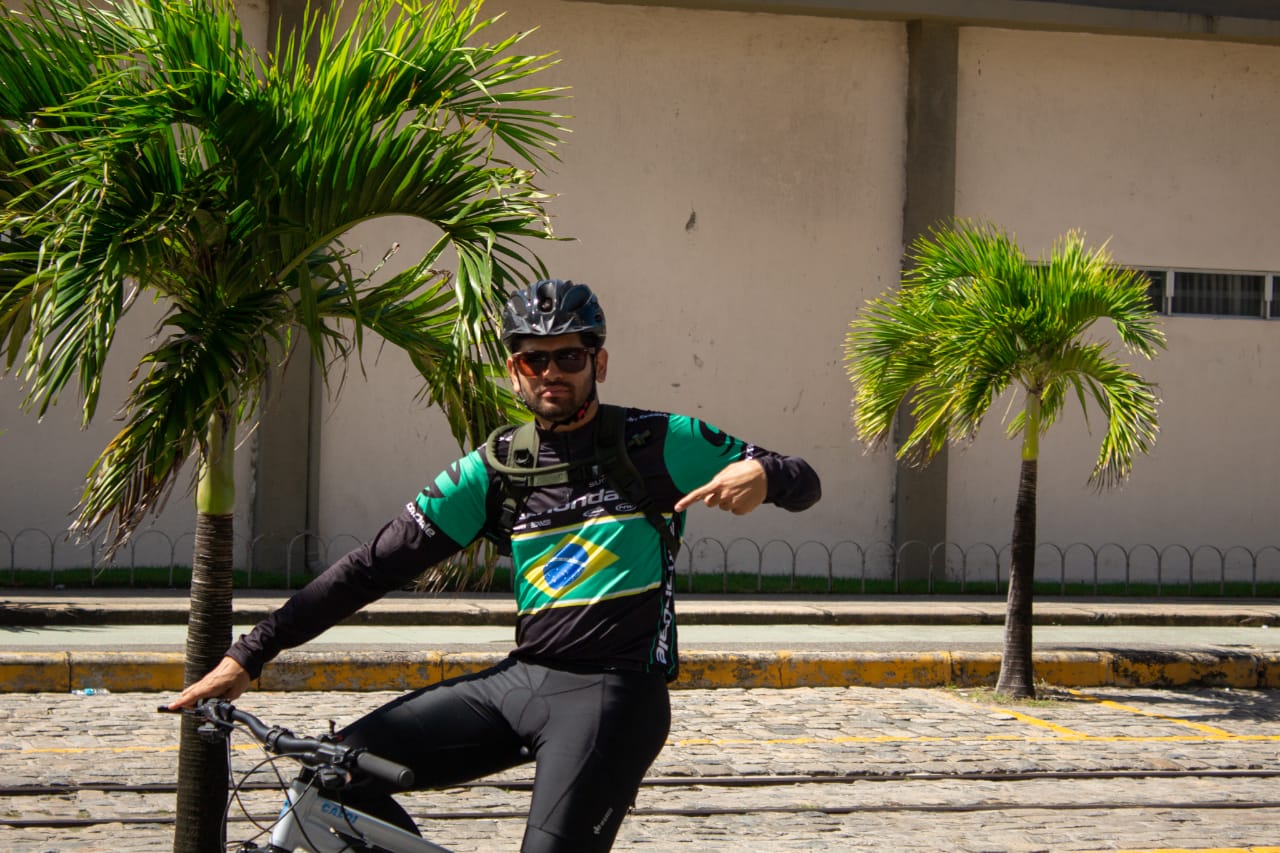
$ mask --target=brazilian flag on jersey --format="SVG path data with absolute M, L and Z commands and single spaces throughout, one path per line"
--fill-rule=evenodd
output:
M 639 513 L 602 518 L 570 527 L 512 535 L 514 564 L 522 568 L 516 580 L 517 611 L 523 615 L 549 608 L 587 604 L 633 594 L 656 588 L 661 584 L 661 562 L 657 539 L 649 522 Z

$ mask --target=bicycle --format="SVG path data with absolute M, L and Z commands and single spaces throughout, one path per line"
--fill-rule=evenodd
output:
M 414 783 L 411 769 L 359 748 L 346 747 L 329 737 L 313 738 L 295 736 L 287 727 L 271 726 L 249 712 L 237 708 L 229 701 L 208 699 L 180 712 L 204 719 L 198 730 L 202 738 L 209 742 L 227 741 L 238 726 L 251 734 L 268 753 L 297 760 L 303 768 L 285 789 L 286 801 L 274 823 L 263 829 L 271 831 L 268 845 L 261 847 L 248 840 L 236 848 L 238 853 L 294 853 L 350 853 L 354 851 L 379 851 L 383 853 L 449 853 L 444 848 L 391 824 L 330 798 L 327 793 L 337 793 L 362 776 L 373 777 L 405 789 Z M 238 796 L 238 785 L 231 796 Z

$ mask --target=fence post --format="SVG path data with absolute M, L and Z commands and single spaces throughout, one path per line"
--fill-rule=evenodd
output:
M 756 561 L 756 577 L 757 593 L 762 592 L 763 572 L 763 548 L 753 540 L 747 537 L 737 537 L 729 542 L 727 546 L 722 545 L 723 560 L 722 571 L 722 593 L 728 593 L 729 557 L 735 546 L 740 542 L 744 542 L 750 545 L 755 549 Z
M 1188 586 L 1188 595 L 1194 595 L 1194 579 L 1195 563 L 1196 557 L 1201 551 L 1208 550 L 1217 554 L 1219 561 L 1220 592 L 1225 590 L 1225 560 L 1224 553 L 1213 545 L 1202 545 L 1195 549 L 1190 556 Z
M 1077 542 L 1068 545 L 1062 553 L 1063 565 L 1063 591 L 1065 594 L 1065 575 L 1066 571 L 1065 564 L 1067 557 L 1074 548 L 1083 548 L 1090 553 L 1093 567 L 1093 588 L 1095 596 L 1098 590 L 1098 553 L 1090 546 L 1087 543 Z
M 13 549 L 14 555 L 10 558 L 16 561 L 16 543 L 27 533 L 38 534 L 44 538 L 48 545 L 49 549 L 49 558 L 50 588 L 56 587 L 55 574 L 55 547 L 53 538 L 46 532 L 42 529 L 31 527 L 27 527 L 22 530 L 14 537 L 13 544 Z

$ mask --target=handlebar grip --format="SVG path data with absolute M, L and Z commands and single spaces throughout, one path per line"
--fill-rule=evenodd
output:
M 414 779 L 414 772 L 409 768 L 369 752 L 361 751 L 355 757 L 355 764 L 357 768 L 369 775 L 403 788 L 412 786 Z

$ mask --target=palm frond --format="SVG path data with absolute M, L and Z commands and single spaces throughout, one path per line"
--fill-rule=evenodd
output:
M 270 344 L 285 348 L 282 330 L 273 319 L 286 313 L 270 303 L 271 294 L 257 293 L 231 306 L 194 302 L 170 313 L 162 325 L 163 343 L 144 356 L 135 373 L 137 380 L 125 407 L 126 423 L 91 467 L 78 511 L 76 528 L 87 531 L 106 524 L 108 542 L 118 546 L 146 515 L 173 488 L 184 462 L 193 454 L 207 455 L 207 426 L 214 417 L 236 416 L 233 422 L 244 420 L 254 409 L 270 359 Z
M 1090 481 L 1100 487 L 1111 487 L 1124 480 L 1130 472 L 1137 454 L 1151 452 L 1158 434 L 1157 398 L 1154 384 L 1147 381 L 1127 366 L 1115 360 L 1100 343 L 1076 347 L 1060 362 L 1059 384 L 1067 380 L 1077 389 L 1080 397 L 1088 396 L 1102 413 L 1107 427 Z
M 543 157 L 554 157 L 563 118 L 545 107 L 563 91 L 528 82 L 554 65 L 554 56 L 517 54 L 523 33 L 487 43 L 479 3 L 366 0 L 357 11 L 358 25 L 346 27 L 336 9 L 311 12 L 265 56 L 246 45 L 232 0 L 137 0 L 101 5 L 75 0 L 31 0 L 25 13 L 0 9 L 0 169 L 0 339 L 8 369 L 21 367 L 30 406 L 43 413 L 73 381 L 92 419 L 102 392 L 100 375 L 121 318 L 142 292 L 162 301 L 168 310 L 154 350 L 144 356 L 121 414 L 126 424 L 94 466 L 81 506 L 81 527 L 110 522 L 117 543 L 167 494 L 180 461 L 208 450 L 202 429 L 214 416 L 253 417 L 264 377 L 304 334 L 319 365 L 359 357 L 367 331 L 406 350 L 423 377 L 423 399 L 444 409 L 457 440 L 476 443 L 488 426 L 513 413 L 513 400 L 500 386 L 502 358 L 492 326 L 498 300 L 514 284 L 545 269 L 526 243 L 552 237 L 536 170 Z M 431 249 L 397 276 L 355 269 L 341 238 L 358 224 L 389 215 L 420 219 Z
M 1092 480 L 1110 485 L 1128 475 L 1134 454 L 1149 451 L 1155 436 L 1155 397 L 1152 386 L 1114 360 L 1107 347 L 1085 336 L 1098 321 L 1112 320 L 1125 347 L 1150 358 L 1165 341 L 1146 297 L 1145 282 L 1134 272 L 1115 265 L 1104 248 L 1088 250 L 1080 233 L 1071 232 L 1055 243 L 1047 261 L 1031 262 L 1008 233 L 989 224 L 958 220 L 935 229 L 912 243 L 900 290 L 872 301 L 852 323 L 846 339 L 846 365 L 855 388 L 854 413 L 859 438 L 873 447 L 888 441 L 895 417 L 908 410 L 912 428 L 898 448 L 898 456 L 924 464 L 948 444 L 972 440 L 994 400 L 1010 387 L 1020 386 L 1028 396 L 1028 405 L 1008 425 L 1009 434 L 1027 437 L 1033 454 L 1036 437 L 1057 421 L 1071 389 L 1087 413 L 1090 399 L 1102 412 L 1109 426 Z M 1024 436 L 1034 422 L 1035 436 Z

